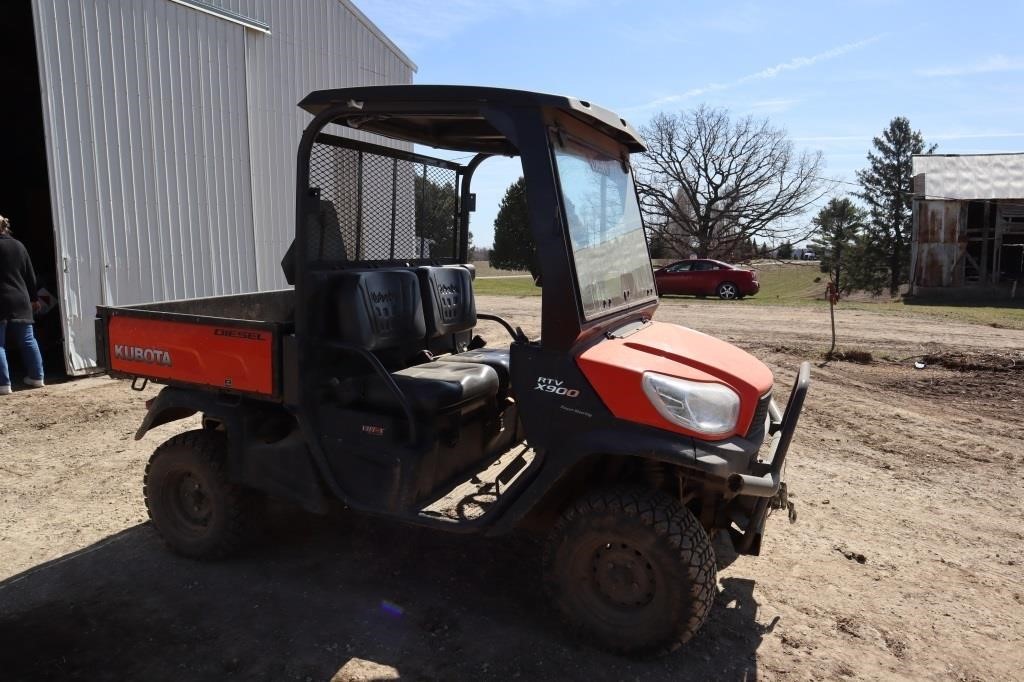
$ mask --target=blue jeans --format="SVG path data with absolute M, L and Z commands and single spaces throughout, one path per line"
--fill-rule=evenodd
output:
M 19 348 L 29 378 L 39 380 L 43 379 L 44 374 L 41 354 L 33 333 L 33 325 L 27 323 L 0 321 L 0 386 L 12 385 L 6 354 L 5 345 L 6 332 L 9 329 L 15 343 Z

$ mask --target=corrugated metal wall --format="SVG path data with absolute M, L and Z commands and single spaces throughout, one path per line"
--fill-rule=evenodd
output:
M 249 75 L 248 88 L 251 134 L 250 152 L 253 165 L 257 279 L 260 289 L 286 287 L 279 262 L 291 241 L 294 231 L 294 187 L 296 150 L 301 133 L 312 117 L 295 105 L 309 92 L 320 89 L 391 83 L 412 83 L 413 67 L 404 56 L 384 47 L 376 31 L 351 4 L 330 0 L 301 0 L 293 2 L 268 2 L 264 0 L 221 0 L 218 4 L 269 24 L 272 36 L 249 31 L 246 37 L 246 54 Z M 347 129 L 340 134 L 380 143 L 383 139 Z M 291 193 L 277 190 L 289 186 Z M 412 145 L 396 145 L 411 150 Z
M 411 83 L 414 67 L 349 4 L 338 0 L 225 0 L 213 3 L 270 24 L 271 36 L 167 0 L 33 0 L 59 270 L 68 370 L 78 374 L 95 366 L 93 322 L 96 306 L 272 289 L 284 286 L 278 263 L 294 231 L 294 151 L 308 116 L 294 105 L 304 94 L 317 88 L 380 83 Z
M 930 199 L 958 199 L 962 200 L 985 199 L 1012 199 L 1024 196 L 1024 153 L 944 155 L 946 154 L 915 155 L 912 160 L 912 171 L 915 176 L 923 174 L 923 178 L 915 184 L 915 192 Z
M 964 257 L 967 245 L 964 235 L 966 216 L 966 207 L 962 202 L 952 201 L 917 200 L 914 207 L 915 231 L 913 243 L 912 281 L 916 286 L 935 287 L 964 286 Z

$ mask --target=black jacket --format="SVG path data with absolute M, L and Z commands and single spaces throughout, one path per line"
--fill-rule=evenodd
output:
M 36 300 L 37 284 L 33 267 L 27 251 L 21 242 L 7 235 L 0 235 L 0 321 L 7 321 L 29 323 L 33 322 L 31 303 Z

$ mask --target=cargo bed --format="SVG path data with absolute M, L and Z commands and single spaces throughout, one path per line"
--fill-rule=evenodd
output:
M 293 332 L 294 290 L 287 290 L 111 307 L 97 308 L 96 332 L 99 363 L 113 376 L 132 378 L 139 377 L 166 384 L 196 386 L 218 390 L 276 398 L 280 395 L 280 357 L 282 337 Z

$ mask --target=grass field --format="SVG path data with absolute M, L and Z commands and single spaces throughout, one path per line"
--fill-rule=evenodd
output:
M 476 271 L 476 276 L 485 278 L 489 277 L 508 276 L 522 276 L 528 274 L 523 271 L 507 270 L 493 268 L 488 261 L 473 261 L 473 265 Z
M 1024 300 L 1004 301 L 994 305 L 987 301 L 952 301 L 937 299 L 895 299 L 856 294 L 841 301 L 837 309 L 867 310 L 900 315 L 914 315 L 1024 330 Z M 756 264 L 762 289 L 756 296 L 746 298 L 741 301 L 725 302 L 709 299 L 703 301 L 690 297 L 669 297 L 665 300 L 688 300 L 710 305 L 803 305 L 826 306 L 825 293 L 827 279 L 819 270 L 817 263 L 783 263 L 770 262 Z M 483 270 L 478 263 L 475 292 L 480 295 L 539 296 L 542 290 L 535 286 L 530 276 L 508 271 Z

